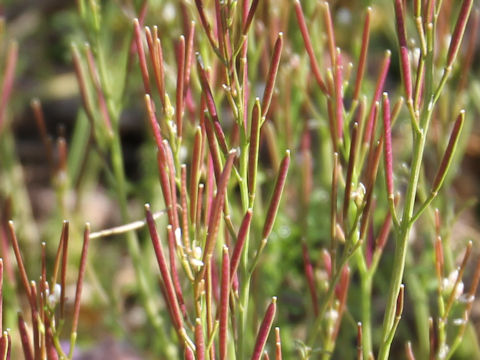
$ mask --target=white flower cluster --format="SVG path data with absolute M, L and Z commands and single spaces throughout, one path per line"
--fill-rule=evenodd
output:
M 49 289 L 46 289 L 46 297 L 47 305 L 51 308 L 53 309 L 56 305 L 60 299 L 61 293 L 61 285 L 57 283 L 57 284 L 54 285 L 53 291 L 54 292 L 50 293 Z
M 459 275 L 459 270 L 457 269 L 450 273 L 448 277 L 443 279 L 443 289 L 445 294 L 449 294 L 453 291 Z M 464 285 L 461 279 L 455 289 L 455 293 L 454 296 L 455 300 L 458 300 L 462 294 L 464 289 Z

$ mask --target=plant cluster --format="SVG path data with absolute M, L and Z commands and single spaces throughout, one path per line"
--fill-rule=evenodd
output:
M 120 3 L 78 0 L 69 51 L 81 103 L 71 138 L 61 129 L 56 141 L 51 139 L 40 99 L 31 100 L 31 113 L 43 144 L 56 205 L 44 235 L 38 237 L 20 169 L 9 112 L 19 49 L 15 41 L 5 48 L 0 105 L 0 197 L 2 207 L 0 280 L 6 272 L 0 322 L 0 358 L 9 359 L 23 351 L 25 359 L 75 359 L 76 334 L 95 339 L 93 330 L 82 326 L 83 293 L 93 293 L 88 306 L 110 311 L 102 327 L 146 351 L 144 355 L 166 359 L 227 359 L 338 358 L 379 359 L 396 358 L 398 348 L 407 359 L 451 359 L 463 351 L 471 358 L 480 354 L 470 318 L 480 276 L 480 260 L 469 270 L 475 242 L 456 239 L 451 230 L 460 210 L 453 198 L 453 168 L 459 168 L 464 145 L 461 129 L 472 126 L 474 100 L 466 95 L 476 84 L 468 79 L 475 53 L 480 15 L 472 0 L 379 1 L 370 7 L 355 1 L 348 10 L 333 2 L 202 0 L 167 3 L 149 0 Z M 125 157 L 125 114 L 134 107 L 143 109 L 145 139 L 139 152 L 141 180 L 129 178 Z M 119 226 L 90 232 L 91 215 L 82 209 L 90 192 L 99 187 L 108 189 Z M 110 271 L 122 271 L 118 261 L 125 246 L 132 280 L 124 289 L 116 284 Z M 139 329 L 127 321 L 126 292 L 141 314 Z M 17 330 L 2 331 L 2 323 L 12 324 L 11 310 L 18 307 Z M 64 219 L 60 240 L 56 246 L 54 224 Z M 118 243 L 112 252 L 105 251 L 106 237 Z M 358 23 L 349 17 L 358 11 L 363 15 Z M 26 248 L 41 249 L 23 259 Z M 394 29 L 380 23 L 395 19 Z M 83 230 L 83 247 L 71 240 L 80 238 Z M 368 64 L 378 65 L 372 73 Z

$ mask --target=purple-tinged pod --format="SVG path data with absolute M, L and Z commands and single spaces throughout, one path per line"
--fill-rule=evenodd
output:
M 161 42 L 158 36 L 158 31 L 156 25 L 153 29 L 153 35 L 148 27 L 145 28 L 147 43 L 149 50 L 150 60 L 154 71 L 155 83 L 157 87 L 164 110 L 165 110 L 166 101 L 165 98 L 166 98 L 164 74 L 165 73 L 163 59 L 163 52 Z
M 369 159 L 369 164 L 366 165 L 369 170 L 367 177 L 366 188 L 366 192 L 364 200 L 365 205 L 364 206 L 360 223 L 360 241 L 363 241 L 365 238 L 368 226 L 369 218 L 373 200 L 373 192 L 379 164 L 382 152 L 383 144 L 383 136 L 377 143 L 375 148 L 370 149 L 371 155 Z
M 184 359 L 187 360 L 195 360 L 195 357 L 193 352 L 191 348 L 185 343 L 184 346 Z
M 277 39 L 275 43 L 272 57 L 266 81 L 266 84 L 262 100 L 261 111 L 262 109 L 261 116 L 264 117 L 267 115 L 271 102 L 273 94 L 275 82 L 278 72 L 281 56 L 283 45 L 283 33 L 280 32 Z
M 80 313 L 80 303 L 83 286 L 84 277 L 86 269 L 87 261 L 87 256 L 90 238 L 90 224 L 86 222 L 84 233 L 84 237 L 81 255 L 77 281 L 76 286 L 75 298 L 74 303 L 74 309 L 72 321 L 72 327 L 71 334 L 76 334 L 78 326 L 78 322 Z
M 187 39 L 186 45 L 185 60 L 185 65 L 184 88 L 184 96 L 187 91 L 190 83 L 191 68 L 192 64 L 194 51 L 193 50 L 194 46 L 195 32 L 195 22 L 191 20 L 190 24 Z
M 188 213 L 187 190 L 187 168 L 185 164 L 181 164 L 181 185 L 180 189 L 181 207 L 181 215 L 182 219 L 181 223 L 182 233 L 182 237 L 183 245 L 185 246 L 187 253 L 191 253 L 191 248 L 189 236 L 189 223 Z
M 370 35 L 370 28 L 372 8 L 368 7 L 366 12 L 363 30 L 362 35 L 362 39 L 361 48 L 355 84 L 353 97 L 353 101 L 359 98 L 362 83 L 366 65 Z
M 258 163 L 259 146 L 261 114 L 259 99 L 257 98 L 254 105 L 252 112 L 252 116 L 250 132 L 249 149 L 247 175 L 247 185 L 250 198 L 250 205 L 252 205 L 254 198 L 256 189 L 256 179 Z
M 133 23 L 134 25 L 134 35 L 137 52 L 139 59 L 140 66 L 144 88 L 146 94 L 151 94 L 150 83 L 147 62 L 146 64 L 146 59 L 143 44 L 141 30 L 140 25 L 138 19 L 134 19 Z
M 247 34 L 252 22 L 259 3 L 259 0 L 253 0 L 249 9 L 246 17 L 244 22 L 242 34 L 245 35 Z M 244 1 L 245 4 L 248 4 L 248 1 Z
M 336 56 L 337 62 L 335 67 L 334 78 L 335 100 L 335 117 L 336 121 L 335 125 L 336 127 L 336 131 L 337 141 L 342 141 L 343 137 L 343 113 L 344 109 L 343 100 L 343 71 L 342 58 L 341 53 L 338 47 Z
M 363 140 L 364 144 L 370 144 L 372 139 L 373 127 L 373 122 L 375 115 L 375 105 L 380 99 L 381 93 L 382 95 L 384 85 L 389 68 L 390 64 L 391 53 L 388 49 L 385 53 L 384 59 L 381 66 L 375 89 L 374 96 L 371 103 L 370 109 L 368 114 L 367 121 L 364 134 L 364 138 Z
M 237 236 L 237 240 L 234 247 L 230 263 L 230 270 L 231 282 L 233 279 L 236 274 L 245 242 L 248 235 L 251 222 L 252 218 L 252 210 L 253 209 L 249 208 L 246 213 L 243 219 Z
M 452 66 L 458 53 L 464 34 L 473 3 L 473 0 L 464 0 L 462 4 L 461 8 L 451 39 L 448 52 L 447 59 L 447 68 Z
M 19 246 L 15 231 L 14 223 L 10 220 L 8 224 L 11 242 L 17 262 L 17 266 L 20 273 L 20 277 L 26 293 L 31 305 L 35 301 L 32 297 L 31 294 L 29 282 L 26 270 L 24 265 Z
M 357 325 L 357 360 L 363 360 L 363 345 L 362 347 L 363 341 L 363 327 L 361 322 L 358 322 Z
M 145 97 L 145 101 L 147 109 L 147 112 L 150 124 L 154 137 L 156 144 L 159 149 L 162 145 L 162 141 L 163 141 L 159 124 L 154 111 L 153 107 L 153 103 L 151 99 L 150 95 L 146 94 Z
M 343 208 L 343 221 L 347 221 L 349 205 L 350 205 L 351 193 L 353 174 L 354 169 L 357 155 L 357 150 L 358 134 L 359 126 L 356 120 L 353 125 L 351 139 L 349 154 L 346 179 L 345 184 L 345 188 Z M 364 107 L 362 102 L 357 112 L 357 119 L 361 119 L 363 116 L 363 111 Z
M 415 356 L 413 352 L 412 346 L 410 341 L 408 341 L 405 346 L 405 348 L 406 356 L 407 360 L 415 360 Z M 416 0 L 418 1 L 420 0 Z
M 465 117 L 465 111 L 461 110 L 459 115 L 458 115 L 451 133 L 447 147 L 445 151 L 439 167 L 436 174 L 432 187 L 432 194 L 436 195 L 443 183 L 445 179 L 446 175 L 451 163 L 458 141 L 461 130 L 462 129 Z
M 189 194 L 190 202 L 190 220 L 192 224 L 196 224 L 196 211 L 198 195 L 198 183 L 200 176 L 201 158 L 202 148 L 202 131 L 200 127 L 197 127 L 195 133 L 193 150 L 191 166 Z
M 290 160 L 290 152 L 288 149 L 280 165 L 279 171 L 270 203 L 267 214 L 262 233 L 262 239 L 267 239 L 271 232 L 273 228 L 274 223 L 278 210 L 288 171 Z
M 310 60 L 310 65 L 314 76 L 316 80 L 322 91 L 326 94 L 330 93 L 329 92 L 323 80 L 321 75 L 319 66 L 317 61 L 315 55 L 310 37 L 302 8 L 299 0 L 295 0 L 295 10 L 296 16 L 304 42 L 306 50 Z
M 200 20 L 202 27 L 203 27 L 209 41 L 211 45 L 215 48 L 217 48 L 217 45 L 213 37 L 212 30 L 210 24 L 207 19 L 204 9 L 204 7 L 203 0 L 195 0 L 195 5 L 196 5 Z
M 325 1 L 323 4 L 323 13 L 325 25 L 325 29 L 327 33 L 327 37 L 329 52 L 331 63 L 331 68 L 335 68 L 338 59 L 336 57 L 336 46 L 334 30 L 332 18 L 328 2 Z
M 156 228 L 154 220 L 150 210 L 150 205 L 145 204 L 146 219 L 149 231 L 152 242 L 165 289 L 165 295 L 172 318 L 173 323 L 177 331 L 183 328 L 183 323 L 179 304 L 175 292 L 173 283 L 164 254 Z
M 23 352 L 25 360 L 32 360 L 34 359 L 31 346 L 29 337 L 27 331 L 26 324 L 20 312 L 17 315 L 18 325 Z
M 403 0 L 395 0 L 395 11 L 397 28 L 397 32 L 400 50 L 400 60 L 403 79 L 403 83 L 407 101 L 408 102 L 412 100 L 412 83 L 411 76 L 410 63 L 408 53 L 407 40 L 405 25 L 405 20 L 403 4 Z
M 186 54 L 185 43 L 185 39 L 183 35 L 179 39 L 177 55 L 177 76 L 176 99 L 176 122 L 177 136 L 182 139 L 183 129 L 182 119 L 184 112 L 184 96 L 185 74 L 185 58 Z
M 206 241 L 202 260 L 204 264 L 207 262 L 212 255 L 217 238 L 226 192 L 227 187 L 233 165 L 233 162 L 236 156 L 236 151 L 231 151 L 228 157 L 217 185 L 217 193 L 213 201 L 210 218 L 208 224 Z M 202 267 L 202 271 L 199 274 L 199 278 L 203 278 L 205 271 L 205 267 Z
M 228 355 L 227 356 L 228 345 L 227 347 L 228 327 L 228 313 L 229 305 L 230 283 L 230 261 L 228 249 L 225 245 L 223 248 L 222 275 L 221 282 L 220 301 L 219 324 L 219 350 L 220 360 L 226 360 Z
M 390 102 L 387 93 L 384 93 L 382 106 L 383 110 L 383 120 L 385 147 L 384 149 L 385 171 L 387 186 L 387 191 L 389 199 L 393 199 L 394 197 L 393 165 L 392 138 L 391 140 L 391 123 Z
M 184 318 L 187 318 L 187 314 L 186 307 L 181 286 L 176 264 L 176 247 L 182 245 L 176 242 L 182 240 L 180 238 L 176 239 L 176 236 L 171 225 L 167 225 L 167 232 L 169 252 L 169 259 L 171 272 L 171 276 L 173 283 L 177 300 L 181 311 Z
M 197 360 L 205 360 L 205 343 L 204 339 L 202 323 L 200 318 L 197 318 L 195 324 L 195 338 L 196 354 Z
M 252 360 L 260 360 L 261 357 L 274 319 L 276 311 L 276 302 L 277 298 L 273 296 L 272 301 L 268 307 L 261 325 L 257 335 L 256 341 L 251 359 Z
M 397 297 L 396 308 L 396 317 L 398 320 L 401 316 L 403 311 L 404 303 L 404 290 L 405 286 L 402 284 L 400 287 L 399 292 Z

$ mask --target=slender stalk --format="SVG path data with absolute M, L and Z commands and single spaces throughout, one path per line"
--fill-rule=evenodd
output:
M 425 147 L 426 135 L 425 137 L 425 127 L 421 134 L 415 138 L 414 142 L 413 155 L 411 170 L 405 201 L 403 216 L 400 225 L 400 229 L 397 231 L 395 253 L 393 265 L 393 271 L 385 313 L 382 332 L 383 336 L 378 357 L 379 360 L 384 360 L 388 358 L 391 344 L 389 337 L 394 325 L 396 304 L 398 293 L 402 282 L 408 245 L 408 239 L 410 235 L 411 227 L 410 219 L 413 213 L 419 177 L 422 164 L 422 158 Z M 432 115 L 431 110 L 424 113 L 424 120 L 428 124 Z
M 362 313 L 362 340 L 361 344 L 363 349 L 363 355 L 365 359 L 369 359 L 373 355 L 372 338 L 372 333 L 371 312 L 372 306 L 371 302 L 372 296 L 372 279 L 371 272 L 369 272 L 363 276 L 362 275 L 361 284 Z

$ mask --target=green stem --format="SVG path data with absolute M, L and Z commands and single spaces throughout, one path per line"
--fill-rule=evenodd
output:
M 424 114 L 423 122 L 425 125 L 420 135 L 414 137 L 414 146 L 412 167 L 405 202 L 403 217 L 401 221 L 400 228 L 396 233 L 396 245 L 392 276 L 382 331 L 382 342 L 378 358 L 380 360 L 384 360 L 388 358 L 391 344 L 389 337 L 394 325 L 397 298 L 400 288 L 402 282 L 408 245 L 408 240 L 412 226 L 411 219 L 413 213 L 418 183 L 422 162 L 426 139 L 426 132 L 432 114 L 430 106 Z
M 112 121 L 113 131 L 113 135 L 110 139 L 111 158 L 117 196 L 121 217 L 124 224 L 129 222 L 126 182 L 122 148 L 119 127 L 119 123 L 120 107 L 111 91 L 109 79 L 107 75 L 107 68 L 100 40 L 99 34 L 96 34 L 94 46 L 94 49 L 98 57 L 98 64 L 100 77 L 106 98 L 108 111 Z M 137 236 L 135 232 L 126 232 L 127 246 L 135 270 L 140 298 L 145 307 L 146 313 L 150 323 L 159 334 L 159 349 L 171 349 L 167 345 L 166 340 L 168 339 L 163 328 L 163 322 L 160 316 L 158 316 L 158 310 L 151 294 L 151 288 L 144 269 L 142 256 L 138 242 Z M 116 89 L 120 94 L 124 93 L 122 87 Z M 172 359 L 175 354 L 171 352 L 167 356 Z
M 371 300 L 372 282 L 372 278 L 369 271 L 361 280 L 361 290 L 362 312 L 362 343 L 364 358 L 369 359 L 372 352 L 372 345 L 371 312 Z
M 419 347 L 419 352 L 418 357 L 424 359 L 428 358 L 429 348 L 429 316 L 428 297 L 426 293 L 425 288 L 421 283 L 419 278 L 413 269 L 415 269 L 412 263 L 412 257 L 411 254 L 407 258 L 407 267 L 408 269 L 406 274 L 407 282 L 409 288 L 408 292 L 412 301 L 416 327 L 417 329 Z

